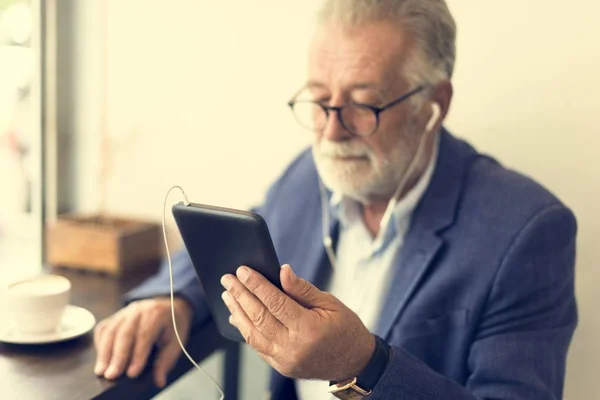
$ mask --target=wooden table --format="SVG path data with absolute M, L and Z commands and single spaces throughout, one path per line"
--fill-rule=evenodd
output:
M 93 372 L 96 356 L 92 335 L 90 334 L 72 341 L 58 344 L 30 346 L 0 344 L 0 398 L 14 400 L 52 399 L 69 400 L 98 399 L 121 399 L 126 398 L 149 399 L 161 391 L 153 385 L 151 372 L 148 367 L 138 379 L 122 378 L 113 382 L 96 377 Z M 65 276 L 72 282 L 72 304 L 83 307 L 92 312 L 98 321 L 112 314 L 122 307 L 122 295 L 150 275 L 151 271 L 147 270 L 143 273 L 121 280 L 87 273 L 63 270 L 50 271 Z M 187 349 L 196 361 L 201 361 L 217 350 L 225 350 L 224 388 L 227 400 L 237 400 L 238 372 L 240 349 L 239 344 L 223 339 L 211 323 L 192 333 Z M 191 367 L 190 362 L 182 357 L 179 361 L 169 377 L 169 384 L 187 372 Z

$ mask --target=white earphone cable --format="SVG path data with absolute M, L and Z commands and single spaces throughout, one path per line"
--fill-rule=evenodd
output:
M 426 126 L 425 134 L 420 139 L 418 147 L 407 169 L 388 204 L 381 221 L 379 231 L 377 235 L 381 234 L 386 229 L 398 200 L 397 200 L 404 189 L 415 169 L 420 158 L 425 148 L 426 139 L 433 130 L 440 116 L 441 112 L 439 105 L 436 103 L 432 103 L 432 115 Z M 332 268 L 336 270 L 337 258 L 333 249 L 333 242 L 329 230 L 329 209 L 327 203 L 326 189 L 321 179 L 318 177 L 321 197 L 322 219 L 323 243 Z
M 194 367 L 200 371 L 214 383 L 221 395 L 220 400 L 224 400 L 225 396 L 224 392 L 217 381 L 213 378 L 201 367 L 197 364 L 187 351 L 179 335 L 175 314 L 174 301 L 173 267 L 168 242 L 166 230 L 166 211 L 168 198 L 171 192 L 175 189 L 179 189 L 184 197 L 184 203 L 187 207 L 190 203 L 183 189 L 179 186 L 172 186 L 168 191 L 165 197 L 164 201 L 162 217 L 162 226 L 164 242 L 167 255 L 169 269 L 170 291 L 170 297 L 172 321 L 176 338 L 180 347 L 185 355 L 194 366 Z
M 321 179 L 318 178 L 320 192 L 321 194 L 321 201 L 322 223 L 322 227 L 323 241 L 326 252 L 332 268 L 335 269 L 336 267 L 336 261 L 337 261 L 335 253 L 333 250 L 333 241 L 330 234 L 328 205 L 327 202 L 328 200 L 325 187 Z
M 439 106 L 434 104 L 432 107 L 433 114 L 430 120 L 427 124 L 425 133 L 421 137 L 416 151 L 410 163 L 387 206 L 380 224 L 379 234 L 386 229 L 399 197 L 405 189 L 421 158 L 425 149 L 426 139 L 432 131 L 436 121 L 439 117 L 439 111 L 435 111 Z

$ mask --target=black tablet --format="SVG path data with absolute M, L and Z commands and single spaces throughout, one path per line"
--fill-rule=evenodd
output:
M 251 212 L 193 203 L 187 206 L 179 202 L 172 207 L 172 212 L 198 277 L 205 293 L 209 308 L 221 335 L 231 340 L 245 341 L 239 331 L 228 321 L 230 313 L 221 296 L 224 289 L 220 283 L 221 277 L 226 274 L 235 274 L 238 267 L 245 265 L 259 272 L 281 290 L 281 285 L 279 277 L 280 265 L 265 221 L 260 215 Z

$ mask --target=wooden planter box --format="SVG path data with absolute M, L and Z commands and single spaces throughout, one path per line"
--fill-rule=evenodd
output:
M 146 266 L 159 260 L 162 256 L 161 228 L 157 224 L 121 218 L 90 216 L 68 214 L 62 216 L 53 224 L 46 227 L 46 262 L 54 266 L 95 271 L 118 276 L 124 275 L 141 266 Z

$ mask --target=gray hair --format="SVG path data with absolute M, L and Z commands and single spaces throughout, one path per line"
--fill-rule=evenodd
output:
M 404 72 L 406 79 L 415 84 L 426 82 L 432 84 L 452 77 L 456 55 L 456 24 L 448 8 L 445 0 L 325 0 L 324 4 L 317 15 L 317 22 L 321 24 L 333 22 L 349 26 L 353 26 L 368 22 L 383 20 L 395 23 L 412 36 L 416 43 L 415 53 L 409 60 L 405 66 Z

